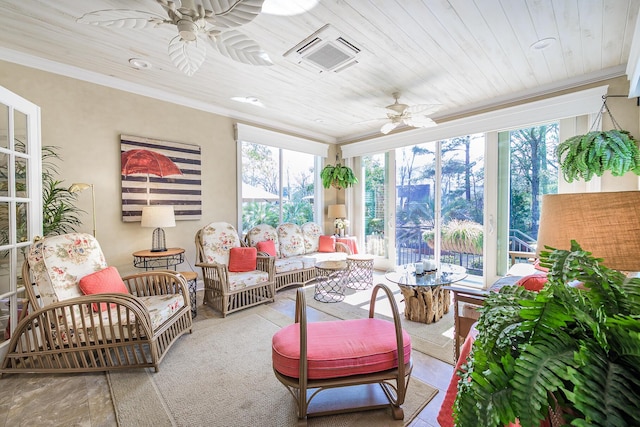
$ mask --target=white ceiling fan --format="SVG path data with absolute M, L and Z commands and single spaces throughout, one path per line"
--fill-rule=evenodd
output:
M 114 28 L 140 28 L 155 27 L 168 24 L 177 26 L 178 35 L 169 42 L 169 56 L 176 67 L 190 77 L 200 68 L 206 57 L 206 41 L 223 55 L 242 63 L 254 65 L 273 65 L 268 55 L 257 43 L 240 32 L 227 29 L 241 26 L 252 21 L 261 11 L 264 0 L 156 0 L 165 10 L 169 17 L 150 12 L 125 9 L 113 9 L 90 12 L 77 19 L 76 22 Z
M 395 100 L 393 104 L 386 106 L 387 111 L 387 118 L 382 120 L 390 120 L 382 126 L 380 132 L 387 135 L 390 131 L 403 124 L 411 127 L 420 128 L 431 127 L 437 125 L 428 115 L 436 111 L 441 106 L 438 104 L 419 104 L 410 106 L 406 104 L 399 103 L 400 93 L 396 92 L 392 94 Z

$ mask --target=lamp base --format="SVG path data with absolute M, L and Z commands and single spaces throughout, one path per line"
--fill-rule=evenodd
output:
M 153 231 L 152 238 L 152 247 L 151 252 L 163 252 L 167 251 L 166 245 L 165 234 L 163 228 L 157 228 Z

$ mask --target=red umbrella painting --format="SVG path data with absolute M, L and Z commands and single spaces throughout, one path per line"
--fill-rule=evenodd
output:
M 152 175 L 160 177 L 164 177 L 176 175 L 183 175 L 178 166 L 168 157 L 156 151 L 141 149 L 132 149 L 121 153 L 121 171 L 122 175 L 127 176 L 137 174 L 145 174 L 147 177 L 146 187 L 147 193 L 147 204 L 150 204 L 149 195 L 149 176 Z

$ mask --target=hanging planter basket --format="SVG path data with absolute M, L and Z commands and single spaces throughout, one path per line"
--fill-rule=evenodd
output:
M 335 165 L 326 165 L 321 172 L 321 176 L 323 187 L 327 189 L 333 187 L 339 190 L 350 187 L 358 182 L 351 168 L 343 166 L 339 163 Z
M 584 135 L 578 135 L 570 138 L 559 144 L 556 149 L 556 155 L 565 180 L 570 183 L 577 179 L 588 181 L 595 175 L 600 177 L 607 169 L 615 176 L 620 176 L 630 171 L 640 176 L 640 151 L 637 140 L 626 130 L 622 130 L 612 115 L 606 103 L 606 96 L 603 105 L 591 129 L 594 129 L 601 119 L 604 110 L 610 116 L 615 129 L 606 131 L 591 131 Z

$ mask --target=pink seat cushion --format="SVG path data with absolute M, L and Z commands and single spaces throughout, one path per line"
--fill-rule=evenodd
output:
M 386 320 L 373 318 L 307 323 L 307 343 L 308 379 L 340 378 L 353 375 L 374 373 L 396 368 L 398 364 L 396 339 L 394 324 Z M 295 323 L 280 330 L 272 337 L 272 356 L 274 369 L 284 375 L 299 378 L 299 358 L 300 354 L 299 333 L 299 324 Z M 411 340 L 409 334 L 403 330 L 404 350 L 404 359 L 407 364 L 411 355 Z

